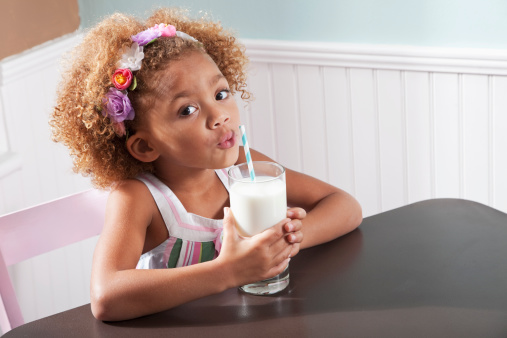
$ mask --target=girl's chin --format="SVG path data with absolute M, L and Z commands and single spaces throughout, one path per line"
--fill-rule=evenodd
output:
M 237 163 L 239 156 L 239 147 L 240 146 L 236 145 L 226 151 L 228 152 L 224 159 L 224 162 L 221 168 L 216 168 L 219 169 L 226 168 L 234 165 Z

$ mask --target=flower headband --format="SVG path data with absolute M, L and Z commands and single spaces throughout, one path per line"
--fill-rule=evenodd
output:
M 165 24 L 159 24 L 145 30 L 130 38 L 133 42 L 129 49 L 124 46 L 122 57 L 118 63 L 118 67 L 113 74 L 111 80 L 114 86 L 109 88 L 102 101 L 104 108 L 102 111 L 102 115 L 109 118 L 113 123 L 113 127 L 117 136 L 124 136 L 126 133 L 124 121 L 134 119 L 135 113 L 131 103 L 128 97 L 128 90 L 133 91 L 137 85 L 137 81 L 133 71 L 140 70 L 142 61 L 144 58 L 143 47 L 146 45 L 155 41 L 160 37 L 172 37 L 177 36 L 181 38 L 197 42 L 197 40 L 185 33 L 176 30 L 174 26 Z

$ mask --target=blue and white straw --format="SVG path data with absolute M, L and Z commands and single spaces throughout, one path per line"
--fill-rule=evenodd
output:
M 254 170 L 250 153 L 250 151 L 246 135 L 245 125 L 240 125 L 239 128 L 241 132 L 242 136 L 242 141 L 245 153 L 247 164 L 249 171 L 251 181 L 255 181 L 255 174 Z

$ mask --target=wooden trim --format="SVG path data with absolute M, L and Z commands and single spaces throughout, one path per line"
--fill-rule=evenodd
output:
M 278 63 L 308 65 L 333 66 L 356 68 L 404 70 L 440 72 L 498 75 L 507 75 L 507 50 L 483 49 L 447 48 L 406 46 L 370 45 L 353 44 L 321 43 L 243 39 L 242 41 L 252 62 Z

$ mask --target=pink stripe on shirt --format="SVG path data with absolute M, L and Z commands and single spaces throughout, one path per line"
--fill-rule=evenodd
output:
M 191 262 L 192 265 L 195 264 L 199 263 L 199 260 L 202 248 L 202 243 L 200 242 L 194 242 L 192 259 Z
M 182 262 L 182 266 L 186 266 L 189 265 L 187 261 L 188 260 L 190 248 L 193 244 L 193 242 L 187 242 L 186 244 L 186 248 L 184 257 Z

